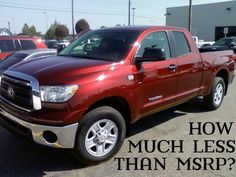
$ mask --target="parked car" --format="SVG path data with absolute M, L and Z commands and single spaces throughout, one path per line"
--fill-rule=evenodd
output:
M 47 48 L 46 44 L 41 40 L 42 39 L 38 37 L 20 36 L 0 36 L 0 60 L 4 58 L 11 54 L 11 52 L 23 50 L 26 50 L 40 48 Z
M 49 56 L 56 55 L 57 53 L 58 52 L 54 49 L 31 49 L 33 50 L 20 51 L 14 52 L 4 59 L 2 60 L 0 60 L 0 77 L 2 73 L 11 66 L 20 62 L 30 60 L 37 58 L 39 58 Z
M 58 40 L 57 51 L 59 53 L 71 43 L 67 40 L 60 40 L 59 42 Z
M 60 45 L 65 45 L 66 47 L 71 43 L 67 40 L 59 40 L 58 43 Z
M 46 40 L 45 43 L 49 49 L 50 48 L 57 49 L 59 45 L 60 46 L 63 46 L 63 49 L 69 45 L 71 43 L 67 40 Z
M 196 44 L 198 48 L 200 48 L 204 46 L 209 46 L 213 44 L 215 42 L 213 41 L 205 41 L 200 39 L 196 36 L 192 36 L 192 37 Z
M 58 41 L 56 40 L 45 40 L 45 44 L 46 44 L 48 48 L 57 49 Z
M 80 37 L 63 50 L 59 55 L 31 61 L 27 61 L 13 66 L 3 73 L 1 83 L 1 89 L 0 120 L 1 124 L 17 133 L 25 136 L 42 145 L 59 148 L 70 148 L 80 163 L 91 164 L 106 160 L 113 156 L 120 148 L 131 124 L 142 118 L 162 110 L 181 104 L 198 96 L 202 96 L 205 107 L 210 110 L 214 110 L 220 107 L 228 89 L 229 84 L 233 81 L 234 71 L 233 50 L 205 53 L 201 54 L 195 44 L 190 33 L 186 29 L 171 27 L 140 27 L 131 26 L 127 27 L 108 28 L 91 31 Z
M 213 44 L 209 46 L 205 46 L 201 48 L 200 49 L 201 52 L 215 51 L 228 50 L 232 49 L 236 47 L 236 37 L 225 37 L 227 38 L 222 38 L 217 41 Z

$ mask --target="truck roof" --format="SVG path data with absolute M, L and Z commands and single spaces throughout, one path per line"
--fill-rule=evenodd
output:
M 0 39 L 16 39 L 14 40 L 19 39 L 42 39 L 40 37 L 36 36 L 21 35 L 12 35 L 8 36 L 0 36 Z
M 151 29 L 155 29 L 168 30 L 180 30 L 185 31 L 188 29 L 184 28 L 177 27 L 167 26 L 121 26 L 117 27 L 112 27 L 99 29 L 97 30 L 106 31 L 135 31 L 140 32 Z

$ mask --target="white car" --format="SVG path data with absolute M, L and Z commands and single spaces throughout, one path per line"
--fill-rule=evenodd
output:
M 68 40 L 60 40 L 59 42 L 58 40 L 58 45 L 65 45 L 66 48 L 70 43 Z
M 205 41 L 200 39 L 196 36 L 194 36 L 192 37 L 196 44 L 198 48 L 200 48 L 204 46 L 211 45 L 216 41 Z

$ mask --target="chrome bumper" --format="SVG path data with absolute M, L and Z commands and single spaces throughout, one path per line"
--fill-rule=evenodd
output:
M 61 127 L 51 126 L 47 126 L 35 124 L 30 123 L 22 120 L 7 112 L 1 108 L 0 109 L 0 116 L 2 115 L 4 119 L 9 119 L 12 121 L 17 123 L 26 128 L 31 130 L 33 139 L 34 142 L 47 146 L 53 147 L 56 148 L 74 148 L 75 139 L 78 126 L 78 123 L 73 124 L 66 126 Z M 51 143 L 47 142 L 43 136 L 43 134 L 45 131 L 49 131 L 54 133 L 57 137 L 57 141 L 53 143 Z

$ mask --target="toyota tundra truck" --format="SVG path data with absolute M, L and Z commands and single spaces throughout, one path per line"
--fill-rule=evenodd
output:
M 108 28 L 91 31 L 81 36 L 56 56 L 48 57 L 17 64 L 6 71 L 1 76 L 0 103 L 0 122 L 5 127 L 19 135 L 30 138 L 35 142 L 47 146 L 58 148 L 69 148 L 80 163 L 89 164 L 94 164 L 108 159 L 118 152 L 123 142 L 130 125 L 140 119 L 157 112 L 186 102 L 193 98 L 201 96 L 206 109 L 213 110 L 219 108 L 228 89 L 229 84 L 233 81 L 234 71 L 233 51 L 224 51 L 199 53 L 190 33 L 185 29 L 173 27 L 162 27 L 134 26 L 124 27 Z

